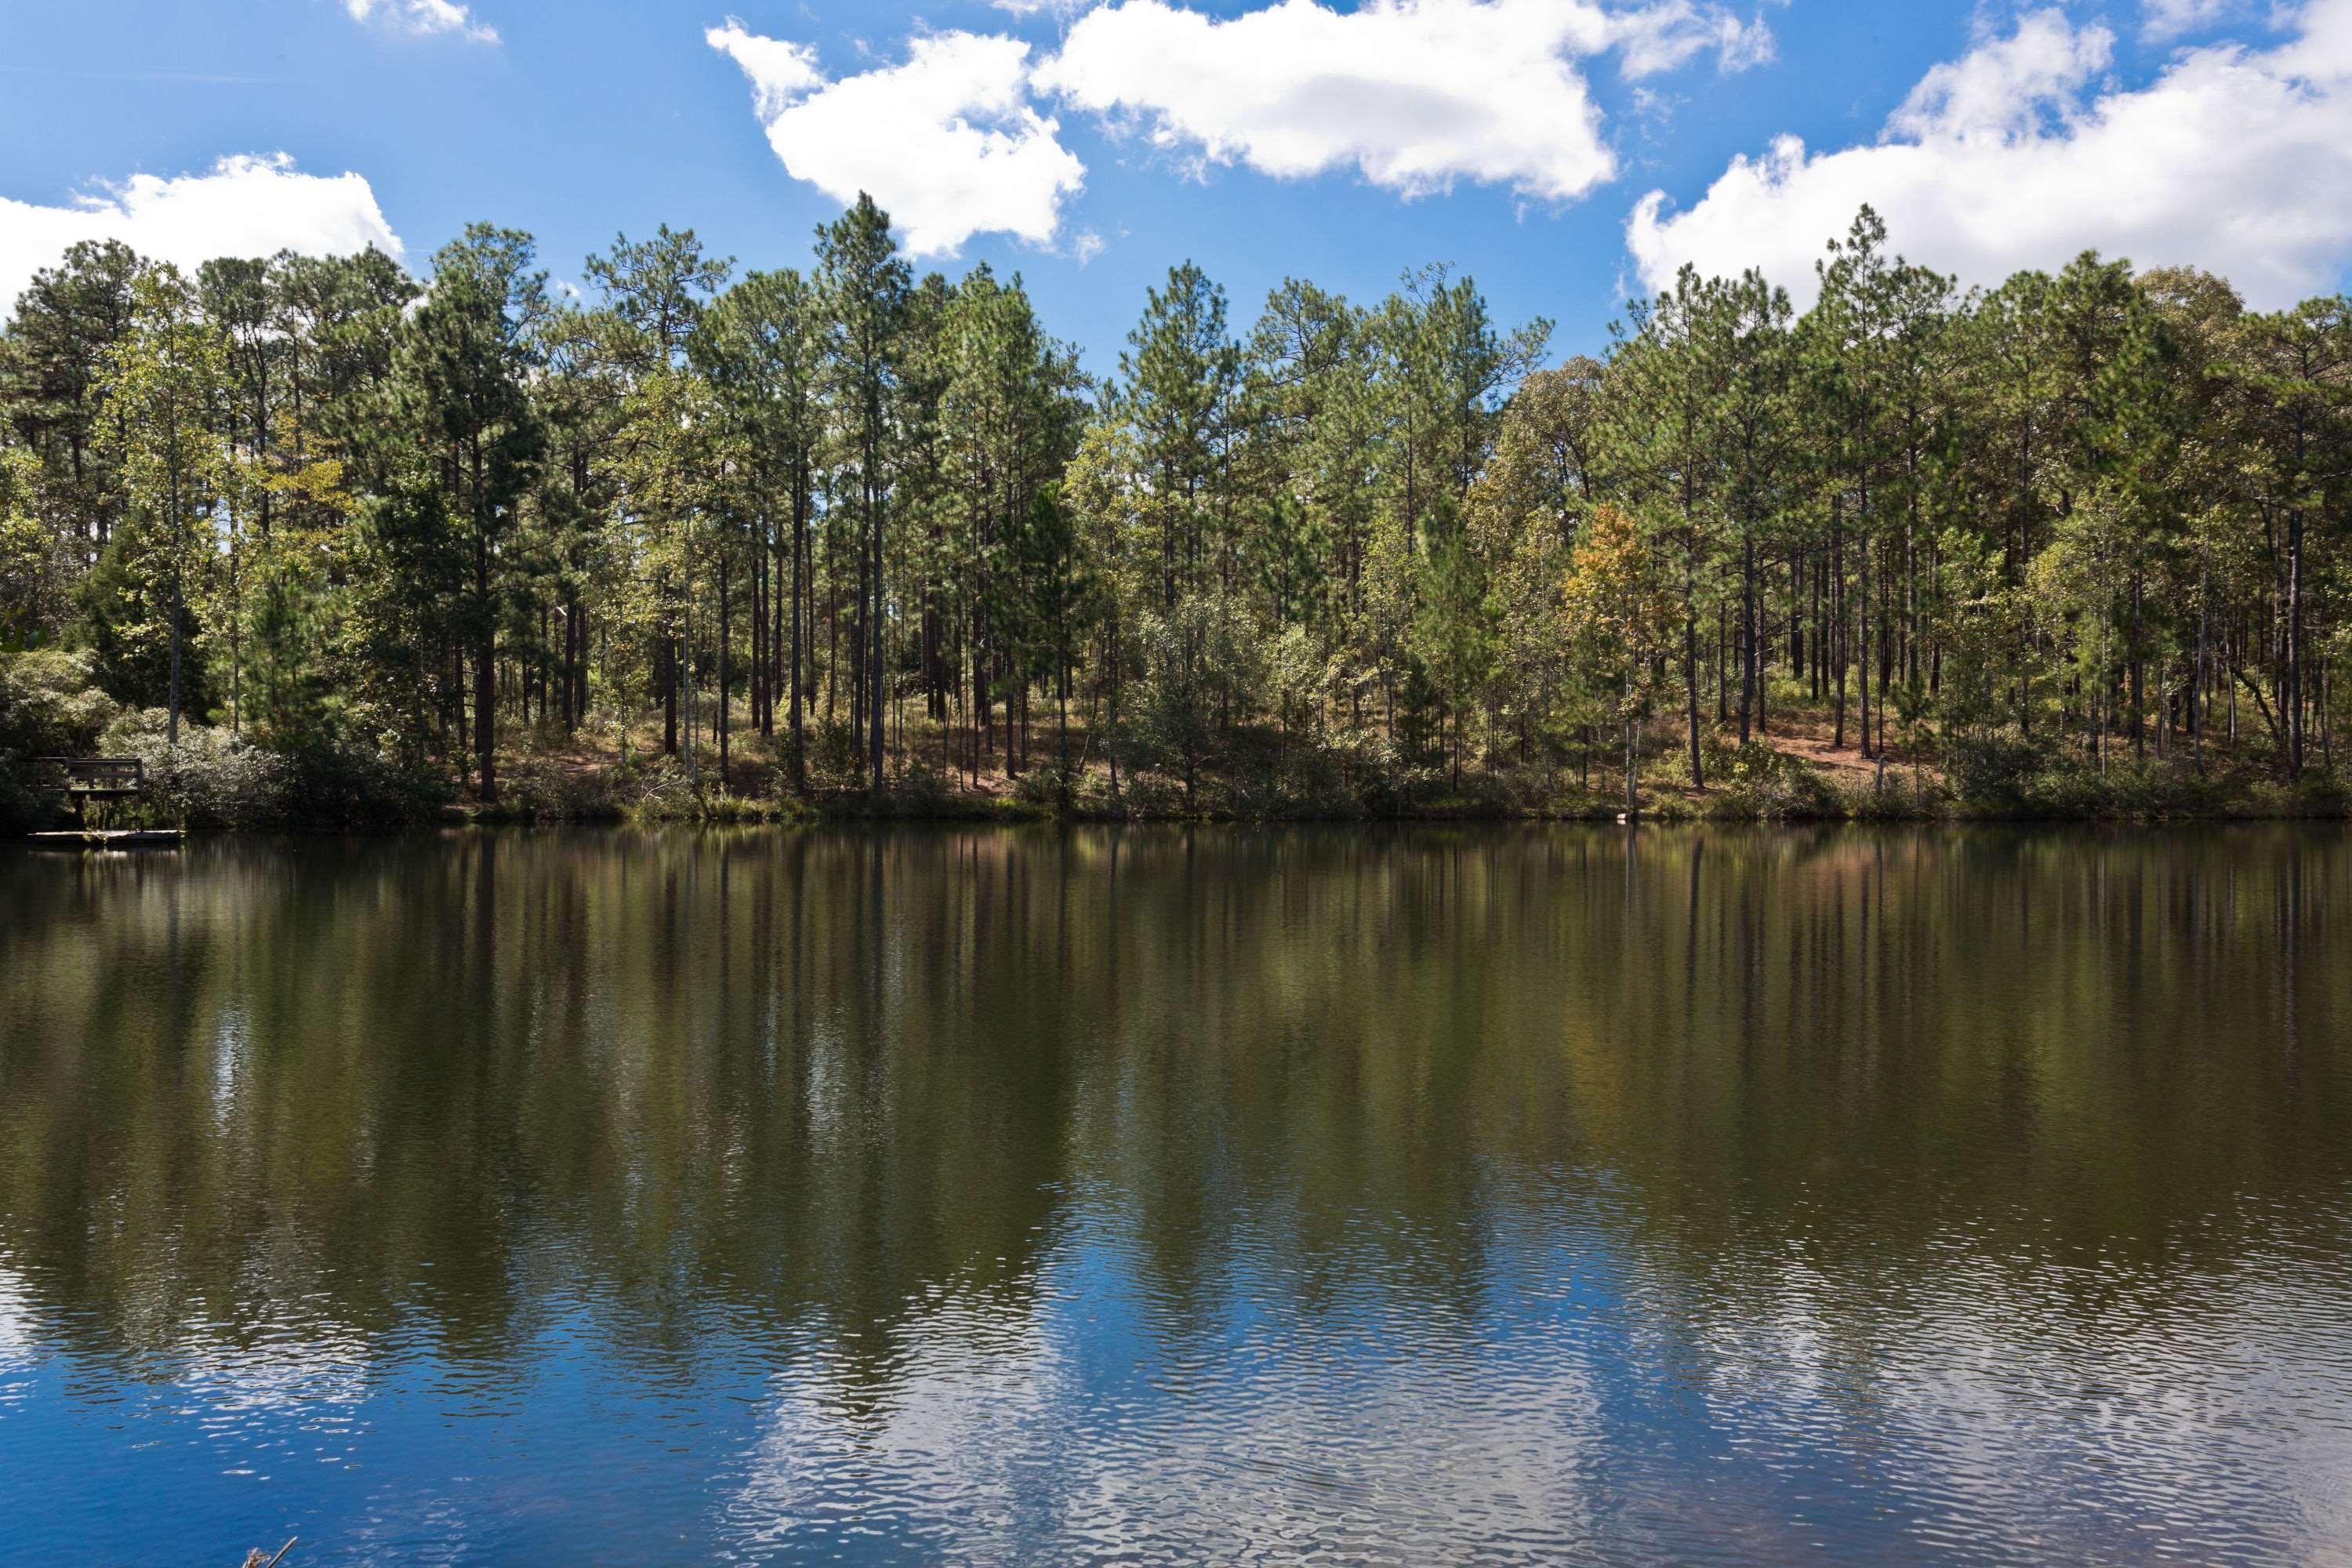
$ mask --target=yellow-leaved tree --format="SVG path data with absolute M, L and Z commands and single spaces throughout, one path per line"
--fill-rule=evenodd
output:
M 1605 502 L 1591 509 L 1571 553 L 1562 586 L 1562 625 L 1572 669 L 1594 692 L 1613 691 L 1624 734 L 1627 811 L 1638 810 L 1636 739 L 1639 723 L 1647 713 L 1659 663 L 1670 650 L 1679 621 L 1679 604 L 1667 563 L 1635 518 L 1625 510 Z

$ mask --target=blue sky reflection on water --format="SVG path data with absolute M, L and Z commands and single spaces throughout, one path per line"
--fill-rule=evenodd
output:
M 850 1330 L 815 1321 L 730 1328 L 722 1311 L 695 1311 L 686 1343 L 629 1346 L 626 1306 L 560 1289 L 522 1306 L 529 1331 L 488 1360 L 402 1331 L 376 1342 L 289 1314 L 236 1342 L 191 1324 L 193 1349 L 117 1370 L 58 1353 L 12 1270 L 0 1333 L 0 1439 L 13 1458 L 0 1494 L 26 1562 L 85 1551 L 127 1562 L 280 1529 L 304 1536 L 317 1563 L 575 1560 L 996 1561 L 1132 1553 L 1145 1560 L 1275 1560 L 1318 1549 L 1353 1560 L 1427 1561 L 1475 1536 L 1483 1555 L 1630 1560 L 2283 1560 L 2352 1531 L 2352 1436 L 2325 1409 L 2294 1420 L 2297 1388 L 2344 1384 L 2347 1289 L 2315 1258 L 2257 1258 L 2197 1311 L 2126 1293 L 2086 1312 L 2060 1272 L 1968 1264 L 1857 1334 L 1840 1298 L 1873 1284 L 1760 1258 L 1705 1286 L 1650 1269 L 1572 1188 L 1538 1208 L 1503 1207 L 1461 1253 L 1424 1259 L 1470 1270 L 1452 1300 L 1412 1286 L 1381 1241 L 1329 1259 L 1319 1289 L 1286 1271 L 1280 1244 L 1239 1225 L 1221 1262 L 1180 1291 L 1151 1277 L 1126 1216 L 1097 1194 L 1066 1215 L 1034 1279 L 940 1289 L 900 1305 L 878 1362 Z M 2284 1343 L 2262 1326 L 2284 1316 L 2320 1331 Z M 2105 1344 L 2095 1369 L 2076 1363 L 2088 1338 Z
M 0 1503 L 7 1561 L 233 1561 L 299 1533 L 305 1563 L 939 1560 L 1748 1562 L 2325 1562 L 2352 1542 L 2352 843 L 2330 830 L 2253 827 L 2178 834 L 1495 831 L 542 834 L 289 846 L 219 839 L 139 864 L 0 856 Z

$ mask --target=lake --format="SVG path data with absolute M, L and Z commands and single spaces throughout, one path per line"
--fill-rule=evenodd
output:
M 0 849 L 0 1560 L 230 1564 L 299 1533 L 289 1563 L 778 1562 L 2315 1563 L 2352 1561 L 2352 848 L 2336 827 L 2247 826 L 2175 831 L 1500 827 L 495 833 L 374 841 L 194 840 L 182 855 L 85 858 Z

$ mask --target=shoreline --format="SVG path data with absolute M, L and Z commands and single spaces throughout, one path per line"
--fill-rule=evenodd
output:
M 517 809 L 452 806 L 436 818 L 351 823 L 193 826 L 178 830 L 189 840 L 216 837 L 393 837 L 414 834 L 539 829 L 809 829 L 854 826 L 951 826 L 1350 827 L 1514 826 L 1834 827 L 1838 826 L 2158 828 L 2267 824 L 2352 825 L 2352 806 L 2335 801 L 2284 809 L 2269 803 L 2245 802 L 2199 811 L 2025 811 L 1969 808 L 1947 803 L 1926 810 L 1914 805 L 1864 810 L 1765 813 L 1726 803 L 1667 801 L 1628 814 L 1622 805 L 1536 808 L 1435 806 L 1389 812 L 1295 811 L 1287 813 L 1060 811 L 1009 801 L 977 800 L 961 808 L 936 809 L 929 803 L 882 802 L 746 801 L 729 798 L 704 811 L 604 810 L 562 814 Z M 59 836 L 52 832 L 13 835 L 21 847 L 37 847 Z
M 151 736 L 136 749 L 144 764 L 145 794 L 84 824 L 60 810 L 21 812 L 5 826 L 29 831 L 95 828 L 382 835 L 418 829 L 518 826 L 814 825 L 824 823 L 1370 825 L 1515 823 L 1790 825 L 1906 824 L 2181 825 L 2209 821 L 2352 821 L 2352 774 L 2316 761 L 2296 779 L 2246 755 L 2096 763 L 2016 746 L 1948 744 L 1878 761 L 1836 741 L 1827 726 L 1797 723 L 1744 744 L 1720 733 L 1706 737 L 1704 788 L 1691 785 L 1678 748 L 1647 747 L 1630 808 L 1622 772 L 1536 763 L 1446 776 L 1433 766 L 1381 773 L 1318 754 L 1282 764 L 1255 754 L 1194 774 L 1121 767 L 1117 790 L 1100 761 L 1036 761 L 1018 773 L 992 766 L 967 776 L 935 748 L 900 752 L 879 791 L 864 786 L 845 768 L 813 766 L 798 787 L 772 745 L 751 741 L 723 768 L 706 759 L 698 784 L 676 757 L 587 740 L 501 756 L 497 802 L 482 805 L 463 777 L 373 757 L 265 750 L 212 731 L 176 751 Z

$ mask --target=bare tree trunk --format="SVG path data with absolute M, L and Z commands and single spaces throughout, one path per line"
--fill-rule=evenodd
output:
M 2130 717 L 2133 731 L 2134 762 L 2144 764 L 2146 758 L 2144 668 L 2142 653 L 2143 616 L 2143 583 L 2141 574 L 2136 567 L 2133 574 L 2131 645 L 2128 668 Z
M 1852 615 L 1856 648 L 1856 660 L 1859 675 L 1860 729 L 1861 754 L 1866 759 L 1874 756 L 1870 620 L 1874 610 L 1871 599 L 1871 542 L 1865 529 L 1857 535 L 1858 589 L 1856 605 Z M 1862 496 L 1862 506 L 1866 518 L 1867 490 Z
M 1700 746 L 1700 726 L 1696 677 L 1697 649 L 1694 604 L 1696 539 L 1694 531 L 1686 541 L 1684 594 L 1685 623 L 1685 663 L 1687 732 L 1691 776 L 1694 789 L 1704 792 L 1706 783 Z M 1686 518 L 1686 526 L 1695 527 Z
M 789 544 L 792 559 L 792 605 L 788 679 L 790 682 L 788 736 L 793 787 L 797 793 L 805 791 L 803 711 L 804 582 L 806 575 L 804 510 L 806 485 L 796 473 L 792 518 L 793 535 Z
M 175 552 L 173 584 L 167 738 L 167 745 L 176 750 L 181 706 L 182 680 L 182 624 L 184 617 L 184 602 L 183 570 Z
M 677 705 L 677 700 L 678 679 L 677 672 L 677 653 L 675 637 L 664 630 L 660 663 L 664 709 L 664 752 L 666 755 L 677 756 L 678 749 Z
M 2302 571 L 2305 519 L 2301 508 L 2290 511 L 2284 637 L 2284 673 L 2280 702 L 2286 727 L 2288 776 L 2299 778 L 2305 762 L 2305 736 L 2301 644 Z
M 2204 766 L 2203 745 L 2203 717 L 2209 677 L 2208 655 L 2210 612 L 2208 605 L 2206 563 L 2200 551 L 2199 591 L 2199 620 L 2195 673 L 2190 686 L 2189 715 L 2194 766 L 2201 775 Z
M 1761 675 L 1759 658 L 1757 570 L 1755 547 L 1752 535 L 1743 542 L 1742 645 L 1742 687 L 1739 715 L 1739 739 L 1743 749 L 1751 740 L 1751 711 L 1755 717 L 1756 727 L 1761 729 Z
M 496 623 L 489 607 L 489 554 L 487 535 L 478 526 L 476 542 L 475 584 L 480 622 L 478 645 L 476 653 L 474 705 L 479 795 L 484 805 L 498 801 L 494 755 L 496 726 L 495 712 L 496 681 L 495 653 Z
M 1834 708 L 1833 749 L 1842 750 L 1845 742 L 1846 698 L 1850 640 L 1843 558 L 1843 536 L 1840 497 L 1832 499 L 1831 575 L 1829 584 L 1832 658 L 1833 662 Z
M 729 564 L 723 552 L 719 563 L 720 619 L 718 655 L 718 698 L 717 724 L 719 758 L 719 788 L 722 795 L 728 788 L 730 733 L 729 656 L 731 633 Z
M 884 784 L 884 737 L 882 724 L 885 685 L 884 664 L 884 634 L 883 529 L 879 490 L 874 468 L 877 455 L 874 439 L 868 435 L 865 477 L 869 524 L 870 637 L 868 658 L 870 671 L 872 727 L 869 735 L 872 789 L 878 795 Z
M 1625 781 L 1627 811 L 1629 816 L 1638 810 L 1635 765 L 1635 721 L 1631 700 L 1631 677 L 1629 672 L 1625 683 Z

